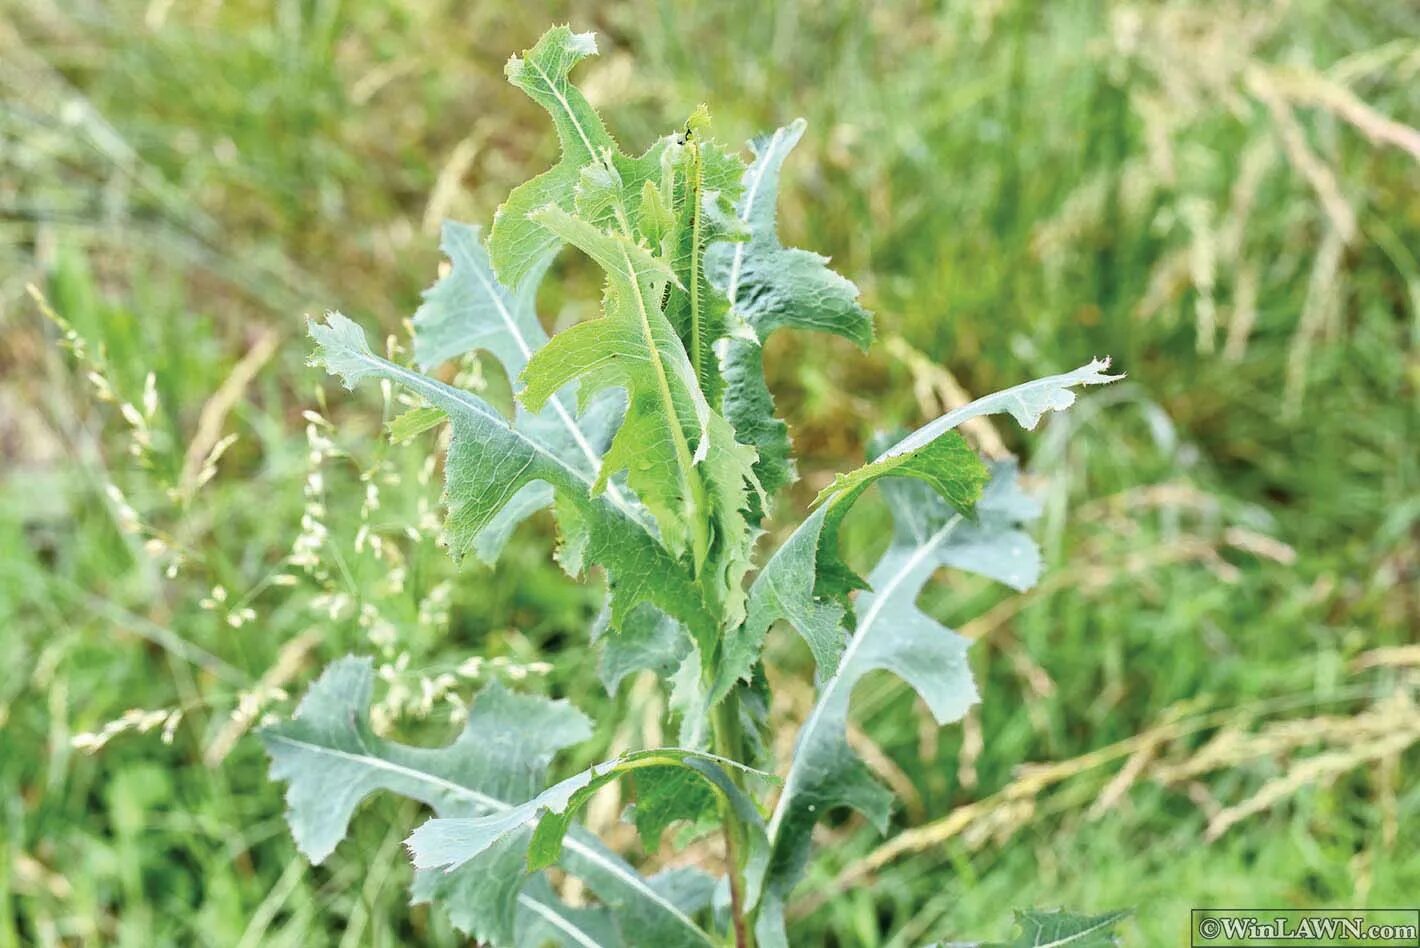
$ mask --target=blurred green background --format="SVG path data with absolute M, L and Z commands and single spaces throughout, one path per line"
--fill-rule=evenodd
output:
M 1006 934 L 1014 907 L 1133 908 L 1128 945 L 1185 944 L 1190 906 L 1404 906 L 1419 893 L 1420 437 L 1420 7 L 1402 2 L 1096 2 L 462 3 L 403 0 L 0 2 L 0 945 L 382 945 L 459 942 L 439 913 L 408 908 L 401 841 L 420 814 L 391 798 L 370 801 L 335 858 L 314 869 L 295 853 L 250 724 L 288 704 L 325 661 L 351 650 L 380 656 L 382 726 L 413 740 L 440 740 L 458 701 L 491 675 L 570 697 L 601 723 L 581 762 L 657 739 L 663 708 L 645 680 L 608 699 L 593 679 L 587 630 L 599 591 L 572 585 L 550 561 L 551 521 L 521 531 L 497 569 L 455 568 L 436 546 L 435 435 L 391 446 L 379 426 L 399 405 L 345 393 L 305 366 L 302 315 L 337 308 L 399 340 L 438 263 L 436 226 L 446 216 L 485 224 L 507 189 L 552 161 L 555 145 L 542 113 L 502 80 L 502 62 L 556 21 L 598 32 L 602 53 L 578 79 L 627 146 L 644 145 L 708 101 L 720 140 L 735 143 L 803 114 L 810 129 L 786 168 L 780 225 L 787 242 L 831 255 L 877 315 L 881 343 L 868 354 L 810 335 L 774 337 L 766 362 L 801 455 L 802 482 L 781 501 L 774 537 L 876 431 L 919 423 L 958 400 L 1109 354 L 1130 376 L 1032 434 L 1001 428 L 1045 500 L 1046 584 L 1023 598 L 947 575 L 928 594 L 934 612 L 971 635 L 985 702 L 963 725 L 937 732 L 907 691 L 884 677 L 858 690 L 853 741 L 902 798 L 891 847 L 855 819 L 834 824 L 794 912 L 796 944 L 905 946 Z M 783 631 L 769 645 L 777 722 L 788 739 L 811 701 L 809 655 Z M 542 310 L 558 326 L 594 311 L 593 275 L 566 259 Z M 845 532 L 851 561 L 864 564 L 886 543 L 884 509 L 865 502 Z M 506 393 L 506 383 L 471 363 L 466 380 Z M 713 861 L 712 850 L 651 856 L 650 861 Z M 589 818 L 610 825 L 614 799 Z

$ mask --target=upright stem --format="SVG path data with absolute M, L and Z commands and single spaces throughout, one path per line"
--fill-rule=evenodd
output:
M 746 846 L 745 828 L 728 802 L 721 802 L 721 816 L 726 848 L 727 874 L 730 889 L 732 926 L 736 948 L 754 948 L 753 914 L 746 912 L 744 902 L 744 863 Z M 712 719 L 712 726 L 715 751 L 719 756 L 739 762 L 744 759 L 744 742 L 740 722 L 738 694 L 733 691 L 715 708 Z M 743 791 L 743 776 L 738 770 L 731 768 L 729 777 Z

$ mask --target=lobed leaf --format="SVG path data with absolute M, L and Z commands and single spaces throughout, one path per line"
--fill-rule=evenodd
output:
M 709 599 L 735 624 L 744 615 L 742 579 L 750 564 L 749 553 L 754 537 L 743 514 L 754 488 L 753 449 L 737 443 L 727 422 L 707 405 L 681 341 L 659 307 L 662 291 L 675 278 L 668 265 L 624 234 L 608 232 L 550 205 L 533 215 L 551 231 L 584 251 L 606 271 L 605 316 L 565 329 L 533 356 L 522 375 L 525 386 L 520 396 L 525 406 L 536 411 L 555 390 L 580 381 L 582 400 L 609 387 L 626 390 L 626 415 L 606 454 L 594 492 L 613 474 L 625 469 L 628 483 L 655 518 L 664 544 L 675 556 L 689 548 L 695 573 L 708 581 L 701 583 Z M 699 638 L 703 653 L 709 654 L 714 644 L 712 638 Z
M 453 221 L 443 222 L 440 247 L 451 267 L 423 296 L 422 302 L 412 318 L 415 361 L 425 371 L 443 362 L 479 349 L 491 353 L 500 363 L 510 378 L 517 378 L 533 353 L 546 344 L 548 338 L 536 316 L 536 297 L 547 262 L 520 282 L 517 291 L 510 290 L 496 277 L 478 227 Z
M 606 567 L 611 585 L 611 615 L 613 627 L 640 604 L 650 602 L 700 636 L 712 638 L 719 624 L 690 575 L 662 546 L 631 504 L 608 496 L 591 496 L 595 477 L 577 460 L 576 449 L 554 435 L 556 423 L 540 415 L 522 414 L 515 426 L 480 398 L 373 355 L 359 326 L 336 312 L 324 324 L 310 323 L 310 333 L 318 344 L 314 359 L 351 386 L 373 376 L 401 384 L 450 416 L 453 436 L 445 466 L 446 540 L 455 557 L 505 537 L 510 506 L 513 520 L 526 513 L 529 485 L 546 484 L 557 494 L 559 519 L 569 551 L 562 561 L 576 572 L 590 562 Z
M 750 588 L 746 621 L 726 637 L 711 702 L 720 700 L 737 681 L 747 679 L 758 659 L 767 632 L 776 621 L 787 620 L 797 630 L 813 652 L 820 683 L 836 668 L 847 639 L 843 626 L 847 593 L 866 586 L 838 557 L 838 529 L 845 515 L 862 492 L 882 477 L 915 478 L 929 485 L 963 514 L 970 514 L 989 473 L 958 432 L 951 432 L 913 453 L 868 464 L 847 475 L 840 475 L 819 497 L 820 506 L 771 557 Z
M 449 271 L 427 291 L 412 320 L 415 361 L 426 371 L 441 362 L 477 350 L 487 351 L 499 361 L 510 379 L 517 379 L 531 356 L 549 341 L 535 313 L 535 298 L 546 264 L 526 276 L 517 293 L 506 288 L 496 277 L 476 227 L 447 220 L 443 226 L 441 247 L 450 263 Z M 569 391 L 551 396 L 542 410 L 532 415 L 518 408 L 517 424 L 574 466 L 595 477 L 622 408 L 614 392 L 596 400 L 578 417 Z M 553 489 L 545 482 L 526 484 L 473 540 L 472 549 L 483 561 L 493 564 L 517 524 L 553 503 Z M 434 407 L 409 411 L 390 425 L 391 437 L 404 438 L 442 419 L 444 412 Z M 608 486 L 608 498 L 629 512 L 636 512 L 634 502 L 615 485 Z
M 640 779 L 647 770 L 657 772 L 650 778 L 656 798 L 653 827 L 659 828 L 674 819 L 697 819 L 704 815 L 705 796 L 689 788 L 709 789 L 739 813 L 751 816 L 762 845 L 763 825 L 754 806 L 725 771 L 725 766 L 756 774 L 744 765 L 702 752 L 673 748 L 631 752 L 565 779 L 524 802 L 502 811 L 472 818 L 432 818 L 416 829 L 407 841 L 416 868 L 454 870 L 511 844 L 526 854 L 528 868 L 535 871 L 557 862 L 574 815 L 602 786 L 634 773 Z M 693 781 L 668 783 L 664 772 L 669 768 L 693 777 Z
M 1105 384 L 1122 379 L 1123 375 L 1108 375 L 1105 371 L 1110 367 L 1110 358 L 1092 360 L 1087 364 L 1069 372 L 1040 378 L 991 394 L 948 412 L 907 436 L 883 454 L 887 458 L 915 451 L 970 419 L 992 414 L 1009 413 L 1025 430 L 1033 430 L 1043 415 L 1049 412 L 1067 410 L 1078 399 L 1074 387 Z
M 1012 564 L 1008 578 L 1020 589 L 1036 582 L 1039 574 L 1039 557 L 1032 540 L 1018 527 L 1039 513 L 1038 506 L 1019 491 L 1014 462 L 995 465 L 990 483 L 976 508 L 977 520 L 971 521 L 918 481 L 889 481 L 883 485 L 896 525 L 894 540 L 869 576 L 871 591 L 862 593 L 854 604 L 856 626 L 831 677 L 821 686 L 816 704 L 800 731 L 784 787 L 770 823 L 772 855 L 763 914 L 766 944 L 774 944 L 779 907 L 807 862 L 812 826 L 835 806 L 849 806 L 864 814 L 882 832 L 886 830 L 892 799 L 852 751 L 844 739 L 852 688 L 869 672 L 881 669 L 893 672 L 916 690 L 940 725 L 957 720 L 979 699 L 966 659 L 967 641 L 918 609 L 916 602 L 925 583 L 939 567 L 950 566 L 1002 579 L 1000 564 Z
M 779 177 L 785 158 L 802 136 L 806 123 L 800 119 L 749 143 L 755 159 L 744 174 L 735 213 L 748 235 L 746 240 L 713 243 L 706 251 L 705 268 L 708 281 L 730 300 L 731 321 L 746 324 L 751 334 L 732 334 L 721 363 L 726 385 L 722 408 L 740 440 L 755 447 L 759 455 L 755 470 L 766 493 L 771 493 L 795 479 L 786 424 L 775 417 L 773 399 L 764 379 L 761 344 L 772 332 L 785 327 L 835 333 L 866 349 L 873 336 L 872 317 L 857 301 L 858 291 L 855 285 L 827 267 L 828 259 L 805 250 L 784 248 L 778 238 L 775 220 Z
M 547 30 L 533 48 L 510 58 L 504 70 L 508 80 L 550 113 L 563 154 L 551 169 L 515 188 L 496 212 L 490 236 L 490 252 L 493 265 L 504 284 L 516 287 L 551 258 L 561 246 L 561 240 L 528 216 L 530 212 L 550 204 L 571 212 L 581 169 L 615 146 L 600 117 L 569 79 L 570 71 L 580 61 L 597 52 L 594 33 L 574 33 L 565 25 Z
M 799 733 L 785 784 L 768 827 L 772 856 L 758 923 L 762 944 L 783 945 L 782 906 L 807 861 L 812 827 L 831 807 L 844 805 L 857 809 L 884 831 L 892 799 L 847 746 L 844 736 L 852 689 L 862 676 L 875 669 L 890 670 L 914 687 L 941 725 L 957 719 L 978 699 L 965 656 L 967 642 L 918 610 L 914 602 L 936 568 L 949 566 L 977 572 L 1024 590 L 1039 578 L 1040 561 L 1033 542 L 1018 526 L 1038 515 L 1038 507 L 1017 489 L 1014 465 L 997 465 L 984 492 L 967 507 L 971 491 L 957 489 L 973 480 L 953 427 L 971 417 L 1005 411 L 1030 428 L 1045 411 L 1066 409 L 1076 399 L 1071 387 L 1114 381 L 1103 372 L 1109 362 L 1096 361 L 1075 371 L 1034 381 L 984 398 L 943 416 L 903 439 L 821 498 L 821 508 L 784 544 L 789 556 L 770 560 L 751 589 L 750 615 L 733 650 L 742 663 L 757 652 L 766 629 L 779 618 L 787 618 L 821 656 L 835 656 L 839 640 L 829 628 L 834 600 L 840 600 L 847 581 L 831 547 L 834 510 L 846 508 L 872 481 L 886 477 L 885 493 L 897 525 L 893 543 L 874 569 L 854 606 L 856 625 L 839 659 L 819 670 L 835 669 L 820 688 L 817 703 Z M 956 464 L 955 474 L 921 462 L 923 458 Z M 815 595 L 827 588 L 826 600 Z
M 590 722 L 566 702 L 515 694 L 493 682 L 473 700 L 464 729 L 452 744 L 437 748 L 413 747 L 377 738 L 368 724 L 374 674 L 370 660 L 347 657 L 331 664 L 303 697 L 292 719 L 264 728 L 258 733 L 272 760 L 272 779 L 287 782 L 288 823 L 300 851 L 317 864 L 325 860 L 345 836 L 355 809 L 369 795 L 384 790 L 419 800 L 448 818 L 503 812 L 541 786 L 553 754 L 590 736 Z M 588 944 L 571 933 L 582 932 L 595 944 L 616 945 L 624 940 L 607 932 L 654 930 L 670 944 L 707 944 L 707 937 L 688 917 L 706 903 L 676 902 L 595 841 L 580 833 L 568 839 L 562 865 L 586 881 L 607 909 L 587 912 L 564 907 L 539 880 L 526 874 L 523 855 L 510 848 L 490 851 L 485 858 L 451 874 L 417 873 L 414 885 L 416 902 L 437 898 L 448 908 L 452 922 L 477 938 L 497 944 L 543 944 L 536 932 L 555 928 L 570 943 Z
M 866 586 L 838 556 L 837 526 L 866 487 L 882 478 L 912 478 L 929 486 L 959 512 L 969 514 L 988 472 L 954 428 L 965 420 L 990 413 L 1009 412 L 1022 424 L 1033 428 L 1043 412 L 1068 408 L 1076 399 L 1072 386 L 1109 383 L 1119 377 L 1103 374 L 1109 360 L 1096 360 L 1072 372 L 1043 378 L 984 397 L 942 416 L 891 446 L 871 463 L 847 475 L 841 475 L 817 499 L 818 509 L 804 521 L 766 564 L 750 588 L 746 621 L 727 637 L 714 695 L 723 695 L 735 680 L 746 678 L 756 661 L 769 628 L 777 621 L 787 620 L 811 647 L 817 663 L 820 681 L 834 669 L 847 637 L 842 627 L 847 593 Z

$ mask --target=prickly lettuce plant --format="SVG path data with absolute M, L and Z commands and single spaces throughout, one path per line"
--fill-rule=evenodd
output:
M 444 535 L 451 555 L 493 562 L 521 520 L 551 506 L 560 532 L 559 562 L 573 578 L 601 567 L 609 598 L 595 634 L 602 643 L 601 677 L 611 693 L 628 673 L 652 668 L 660 677 L 678 725 L 677 746 L 639 749 L 549 784 L 556 753 L 591 736 L 588 719 L 569 704 L 489 686 L 472 701 L 461 736 L 442 749 L 410 746 L 378 738 L 368 718 L 375 675 L 370 661 L 346 657 L 327 668 L 289 719 L 262 731 L 275 779 L 288 783 L 289 824 L 300 849 L 316 863 L 334 851 L 362 799 L 385 790 L 427 803 L 434 814 L 409 837 L 416 901 L 436 901 L 473 938 L 496 945 L 785 945 L 784 908 L 809 859 L 814 824 L 839 807 L 852 807 L 885 832 L 893 801 L 844 740 L 853 688 L 869 671 L 887 669 L 915 688 L 942 726 L 959 719 L 978 698 L 966 658 L 967 642 L 915 605 L 925 583 L 940 566 L 974 572 L 1023 591 L 1038 580 L 1041 559 L 1026 529 L 1038 512 L 1010 462 L 983 463 L 956 428 L 971 417 L 1004 412 L 1029 430 L 1045 413 L 1069 408 L 1079 388 L 1111 381 L 1105 361 L 1019 385 L 939 417 L 828 485 L 798 528 L 751 575 L 761 521 L 794 472 L 786 426 L 776 418 L 760 360 L 764 339 L 781 327 L 831 332 L 866 347 L 873 327 L 854 286 L 814 253 L 782 246 L 774 226 L 779 175 L 804 126 L 801 120 L 750 142 L 749 161 L 713 141 L 705 109 L 637 156 L 625 154 L 569 77 L 577 62 L 595 53 L 594 37 L 558 26 L 507 66 L 508 78 L 550 114 L 562 150 L 555 166 L 512 191 L 487 232 L 455 222 L 444 227 L 443 248 L 450 265 L 413 317 L 415 369 L 378 356 L 357 324 L 337 312 L 311 325 L 316 362 L 351 386 L 374 379 L 400 386 L 426 403 L 410 427 L 448 421 Z M 628 781 L 636 804 L 627 812 L 649 851 L 676 821 L 719 827 L 727 857 L 720 880 L 687 868 L 647 877 L 577 824 L 577 813 L 597 789 L 611 781 Z M 804 638 L 817 664 L 817 699 L 786 762 L 765 757 L 767 689 L 760 653 L 775 628 L 789 628 Z M 548 338 L 534 309 L 538 286 L 555 255 L 582 253 L 604 272 L 602 313 Z M 895 519 L 891 544 L 867 577 L 858 576 L 839 556 L 838 528 L 857 499 L 879 483 Z M 426 373 L 475 350 L 499 362 L 517 392 L 512 413 Z M 590 897 L 575 907 L 561 901 L 554 879 L 575 876 Z

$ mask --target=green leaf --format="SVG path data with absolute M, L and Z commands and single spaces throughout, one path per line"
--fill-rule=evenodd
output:
M 535 298 L 543 270 L 530 273 L 516 293 L 506 288 L 495 276 L 476 227 L 450 221 L 443 225 L 441 246 L 450 263 L 449 271 L 424 294 L 424 301 L 413 317 L 415 361 L 426 370 L 441 362 L 475 350 L 485 350 L 497 358 L 509 378 L 516 381 L 532 354 L 547 344 L 548 338 L 535 313 Z M 615 392 L 596 400 L 578 417 L 570 391 L 552 395 L 542 410 L 534 415 L 519 410 L 517 426 L 532 435 L 573 466 L 595 479 L 621 407 Z M 522 488 L 475 538 L 471 547 L 483 562 L 494 563 L 514 528 L 529 516 L 553 503 L 553 489 L 546 483 L 531 483 Z M 607 488 L 609 500 L 631 513 L 633 505 L 615 484 Z M 417 419 L 412 418 L 400 430 L 412 427 Z
M 855 589 L 865 588 L 861 580 L 840 559 L 838 538 L 839 528 L 848 511 L 865 490 L 880 478 L 891 477 L 914 478 L 930 486 L 954 508 L 969 517 L 988 477 L 987 469 L 958 431 L 947 432 L 911 451 L 894 455 L 888 454 L 847 474 L 839 474 L 831 485 L 818 495 L 814 502 L 826 508 L 816 567 L 818 573 L 816 591 L 820 596 L 841 597 Z
M 682 346 L 658 307 L 663 288 L 673 277 L 667 265 L 627 238 L 603 231 L 550 205 L 534 215 L 549 231 L 581 248 L 608 273 L 604 317 L 567 328 L 531 358 L 522 375 L 521 403 L 536 412 L 557 390 L 580 380 L 582 398 L 612 386 L 627 390 L 628 410 L 603 462 L 594 490 L 601 490 L 612 474 L 627 470 L 628 483 L 655 516 L 667 548 L 677 555 L 684 550 L 700 510 L 695 501 L 703 495 L 692 445 L 708 448 L 704 435 L 710 412 L 696 385 Z M 697 538 L 698 560 L 703 563 L 709 539 Z
M 1071 948 L 1109 948 L 1118 944 L 1115 930 L 1120 921 L 1129 915 L 1129 911 L 1119 911 L 1093 916 L 1074 915 L 1063 912 L 1020 911 L 1016 913 L 1016 920 L 1020 930 L 1016 937 L 1008 942 L 985 945 L 981 948 Z
M 778 548 L 751 585 L 745 622 L 725 636 L 711 700 L 712 705 L 721 701 L 739 681 L 747 679 L 758 662 L 765 638 L 771 626 L 779 620 L 788 621 L 805 640 L 814 656 L 820 680 L 836 666 L 847 636 L 842 626 L 846 608 L 838 599 L 815 596 L 818 551 L 828 507 L 820 507 Z
M 389 422 L 386 427 L 391 441 L 398 444 L 408 442 L 423 433 L 443 423 L 448 417 L 442 409 L 425 406 L 408 410 Z
M 911 684 L 941 724 L 960 718 L 977 697 L 965 659 L 966 641 L 930 619 L 914 605 L 923 585 L 938 567 L 949 566 L 979 572 L 1024 590 L 1039 576 L 1039 553 L 1018 525 L 1038 515 L 1038 507 L 1018 491 L 1013 465 L 997 465 L 991 482 L 975 505 L 975 521 L 963 514 L 965 494 L 953 489 L 964 477 L 936 472 L 919 459 L 960 457 L 959 447 L 944 453 L 936 444 L 955 445 L 955 426 L 971 418 L 1004 411 L 1030 429 L 1046 411 L 1066 409 L 1075 402 L 1074 386 L 1109 383 L 1108 360 L 1096 360 L 1070 373 L 1039 379 L 983 398 L 944 415 L 898 442 L 856 476 L 850 475 L 795 532 L 755 580 L 747 621 L 725 647 L 738 661 L 728 675 L 756 660 L 765 630 L 780 617 L 789 620 L 821 657 L 833 654 L 840 640 L 832 629 L 832 602 L 847 585 L 841 565 L 824 562 L 835 509 L 842 510 L 872 481 L 886 477 L 885 493 L 897 524 L 894 541 L 870 575 L 867 590 L 855 601 L 856 625 L 797 738 L 789 771 L 769 825 L 771 858 L 756 930 L 763 946 L 785 945 L 782 907 L 808 860 L 812 827 L 831 807 L 845 805 L 860 811 L 881 829 L 885 828 L 892 798 L 849 749 L 844 737 L 851 692 L 862 676 L 875 669 L 888 669 Z M 820 657 L 820 676 L 830 666 Z M 828 600 L 815 596 L 827 586 Z
M 498 280 L 481 240 L 479 227 L 452 221 L 443 222 L 440 247 L 450 264 L 448 272 L 423 294 L 423 301 L 412 318 L 415 361 L 424 370 L 477 349 L 493 354 L 511 379 L 516 379 L 532 354 L 546 344 L 547 336 L 536 316 L 536 294 L 541 282 L 542 269 L 527 275 L 515 293 Z
M 508 79 L 551 115 L 562 150 L 561 159 L 549 170 L 514 189 L 496 212 L 490 236 L 490 251 L 494 267 L 504 284 L 516 287 L 548 261 L 562 245 L 560 239 L 528 216 L 533 211 L 550 203 L 571 212 L 581 171 L 605 152 L 616 148 L 600 117 L 569 79 L 570 70 L 581 60 L 597 52 L 594 33 L 573 33 L 566 25 L 548 29 L 533 48 L 510 58 L 504 71 Z
M 842 625 L 847 593 L 865 585 L 838 557 L 838 531 L 842 520 L 857 498 L 880 478 L 915 478 L 929 484 L 961 512 L 969 514 L 989 473 L 958 432 L 950 432 L 914 453 L 869 464 L 847 475 L 841 475 L 819 496 L 820 506 L 775 553 L 756 578 L 749 593 L 746 621 L 727 636 L 710 701 L 719 701 L 737 681 L 746 680 L 759 656 L 767 631 L 776 621 L 788 620 L 808 644 L 814 656 L 820 683 L 835 669 L 847 639 Z
M 644 669 L 654 670 L 659 679 L 669 679 L 695 646 L 682 625 L 648 604 L 634 611 L 614 634 L 609 634 L 609 614 L 604 611 L 593 625 L 593 641 L 600 643 L 602 649 L 598 665 L 598 676 L 609 695 L 614 695 L 623 679 L 628 675 Z
M 1025 430 L 1033 430 L 1043 415 L 1049 412 L 1067 410 L 1078 399 L 1074 387 L 1105 384 L 1122 379 L 1123 375 L 1108 375 L 1105 371 L 1110 367 L 1110 358 L 1096 359 L 1070 372 L 1044 377 L 983 397 L 945 414 L 907 436 L 883 454 L 883 459 L 913 452 L 969 419 L 992 414 L 1009 413 Z
M 291 719 L 258 732 L 272 760 L 271 778 L 287 782 L 288 821 L 299 849 L 316 864 L 324 860 L 346 834 L 354 809 L 368 795 L 384 789 L 427 803 L 440 817 L 457 818 L 506 812 L 542 785 L 553 753 L 590 736 L 590 722 L 567 703 L 511 693 L 493 682 L 472 702 L 464 729 L 452 744 L 439 748 L 413 747 L 377 738 L 368 724 L 374 674 L 370 660 L 347 657 L 331 664 L 309 690 Z M 565 931 L 588 922 L 557 904 L 525 874 L 526 851 L 509 846 L 494 848 L 455 873 L 416 873 L 415 900 L 437 899 L 447 906 L 454 923 L 477 938 L 498 944 L 529 943 L 513 933 L 529 923 L 528 912 Z M 587 882 L 626 930 L 654 930 L 670 944 L 708 944 L 706 936 L 687 916 L 693 909 L 672 901 L 594 839 L 577 832 L 567 839 L 561 865 Z
M 851 751 L 844 737 L 852 689 L 867 673 L 880 669 L 891 671 L 915 689 L 941 725 L 958 720 L 978 698 L 966 659 L 967 641 L 920 611 L 915 604 L 924 585 L 937 569 L 946 565 L 991 575 L 1004 571 L 1000 564 L 1022 564 L 1009 575 L 1020 586 L 1036 581 L 1040 559 L 1030 538 L 1018 526 L 1038 514 L 1038 507 L 1018 490 L 1014 462 L 996 466 L 992 481 L 977 507 L 978 520 L 971 521 L 918 481 L 896 480 L 883 485 L 897 526 L 893 542 L 869 576 L 872 592 L 864 592 L 854 603 L 857 623 L 833 675 L 820 687 L 817 703 L 800 731 L 784 787 L 770 823 L 771 861 L 766 892 L 765 924 L 773 937 L 778 910 L 807 862 L 812 826 L 835 806 L 849 806 L 866 815 L 881 832 L 886 830 L 892 797 Z
M 591 946 L 610 946 L 631 943 L 623 938 L 611 913 L 604 906 L 573 908 L 561 903 L 543 876 L 536 876 L 528 882 L 518 896 L 519 908 L 514 944 L 519 948 L 546 948 L 550 945 L 560 948 L 587 948 Z
M 876 479 L 886 476 L 912 477 L 927 483 L 956 509 L 969 516 L 984 484 L 985 472 L 975 454 L 958 433 L 949 432 L 911 452 L 886 455 L 847 474 L 839 473 L 830 485 L 822 490 L 814 500 L 814 505 L 843 506 L 850 504 Z
M 574 815 L 601 787 L 614 780 L 649 769 L 676 768 L 689 773 L 736 808 L 737 812 L 758 813 L 724 770 L 726 766 L 773 780 L 733 761 L 700 752 L 672 748 L 631 752 L 570 777 L 509 810 L 475 818 L 433 818 L 417 828 L 407 841 L 416 868 L 452 870 L 482 856 L 505 840 L 533 827 L 526 851 L 529 869 L 536 870 L 556 862 Z M 680 818 L 693 819 L 701 815 L 703 796 L 685 793 L 678 798 L 661 800 L 661 819 Z
M 958 511 L 968 512 L 987 472 L 954 428 L 967 419 L 1005 411 L 1031 429 L 1045 411 L 1066 409 L 1075 401 L 1074 386 L 1108 383 L 1118 377 L 1104 374 L 1109 360 L 1097 360 L 1069 373 L 1047 377 L 986 396 L 940 417 L 884 451 L 875 461 L 847 475 L 840 475 L 829 489 L 818 495 L 819 508 L 803 522 L 761 570 L 750 590 L 746 622 L 727 636 L 712 698 L 717 701 L 736 681 L 745 678 L 756 663 L 767 631 L 777 621 L 786 619 L 807 642 L 815 656 L 821 680 L 837 666 L 837 659 L 847 639 L 841 625 L 847 593 L 865 585 L 838 557 L 837 531 L 843 517 L 866 488 L 881 478 L 911 478 L 928 485 Z
M 373 355 L 359 326 L 337 312 L 324 324 L 310 323 L 310 333 L 318 344 L 314 359 L 351 386 L 372 376 L 398 383 L 447 413 L 454 429 L 445 472 L 445 536 L 451 553 L 457 557 L 474 548 L 489 530 L 495 539 L 506 535 L 505 508 L 514 505 L 517 516 L 527 509 L 529 492 L 547 484 L 558 496 L 559 523 L 575 549 L 570 561 L 578 570 L 588 562 L 605 566 L 610 576 L 612 625 L 616 627 L 641 603 L 650 602 L 700 636 L 712 640 L 719 624 L 690 576 L 655 539 L 630 502 L 609 495 L 590 496 L 595 477 L 579 459 L 577 447 L 553 436 L 561 422 L 523 413 L 515 426 L 479 397 Z
M 368 795 L 383 788 L 417 799 L 442 812 L 462 806 L 501 807 L 500 800 L 524 797 L 541 782 L 554 752 L 591 737 L 590 722 L 567 702 L 514 694 L 493 683 L 473 702 L 464 731 L 449 747 L 437 749 L 416 748 L 383 741 L 372 735 L 367 722 L 374 676 L 370 660 L 348 657 L 332 663 L 302 699 L 292 719 L 263 729 L 259 734 L 272 760 L 272 778 L 291 782 L 287 792 L 288 820 L 299 849 L 316 864 L 322 863 L 344 836 L 356 806 Z M 516 734 L 519 738 L 489 741 L 489 734 Z
M 705 136 L 709 126 L 709 114 L 702 105 L 687 125 L 683 142 L 668 149 L 669 164 L 674 168 L 672 204 L 675 224 L 665 241 L 670 245 L 670 262 L 677 279 L 667 296 L 666 314 L 682 340 L 700 386 L 710 403 L 718 405 L 724 384 L 714 344 L 729 333 L 730 302 L 724 290 L 711 283 L 706 260 L 707 250 L 716 243 L 745 240 L 748 232 L 736 216 L 734 202 L 741 192 L 741 179 L 746 170 L 742 161 Z
M 626 470 L 628 484 L 654 516 L 666 548 L 678 555 L 689 547 L 696 574 L 710 579 L 701 585 L 733 624 L 743 616 L 742 579 L 750 564 L 749 551 L 755 537 L 744 516 L 754 482 L 754 449 L 737 443 L 727 422 L 706 403 L 680 340 L 658 306 L 663 290 L 674 277 L 667 265 L 625 235 L 606 232 L 555 207 L 545 207 L 533 216 L 551 231 L 587 253 L 608 273 L 604 316 L 565 329 L 533 356 L 523 373 L 525 385 L 520 397 L 526 407 L 536 411 L 554 391 L 579 380 L 582 400 L 609 387 L 625 389 L 629 406 L 606 454 L 594 492 L 614 473 Z M 708 654 L 714 640 L 701 638 L 702 650 Z
M 677 820 L 696 822 L 715 815 L 717 801 L 714 793 L 698 774 L 690 770 L 677 767 L 655 767 L 638 771 L 633 778 L 636 791 L 634 821 L 646 851 L 653 854 L 659 849 L 661 837 L 665 828 Z
M 917 549 L 927 544 L 933 534 L 952 521 L 950 542 L 939 545 L 934 554 L 940 565 L 981 575 L 1023 592 L 1035 586 L 1041 577 L 1042 563 L 1037 543 L 1020 526 L 1040 518 L 1041 503 L 1020 489 L 1016 461 L 1006 460 L 990 464 L 990 478 L 969 520 L 958 516 L 960 511 L 941 502 L 930 487 L 919 481 L 898 478 L 882 482 L 882 489 L 895 523 L 894 547 Z
M 755 469 L 767 494 L 794 480 L 786 425 L 774 415 L 773 399 L 764 380 L 761 343 L 773 332 L 784 327 L 832 332 L 866 348 L 873 336 L 871 315 L 857 303 L 858 290 L 852 283 L 827 267 L 827 258 L 804 250 L 783 248 L 777 234 L 775 216 L 779 175 L 786 156 L 802 137 L 805 122 L 801 119 L 749 143 L 756 158 L 744 174 L 736 215 L 749 232 L 748 241 L 715 243 L 706 252 L 705 266 L 709 281 L 730 300 L 733 321 L 746 323 L 758 341 L 734 336 L 729 342 L 723 361 L 726 388 L 722 407 L 740 440 L 756 447 L 759 458 Z

